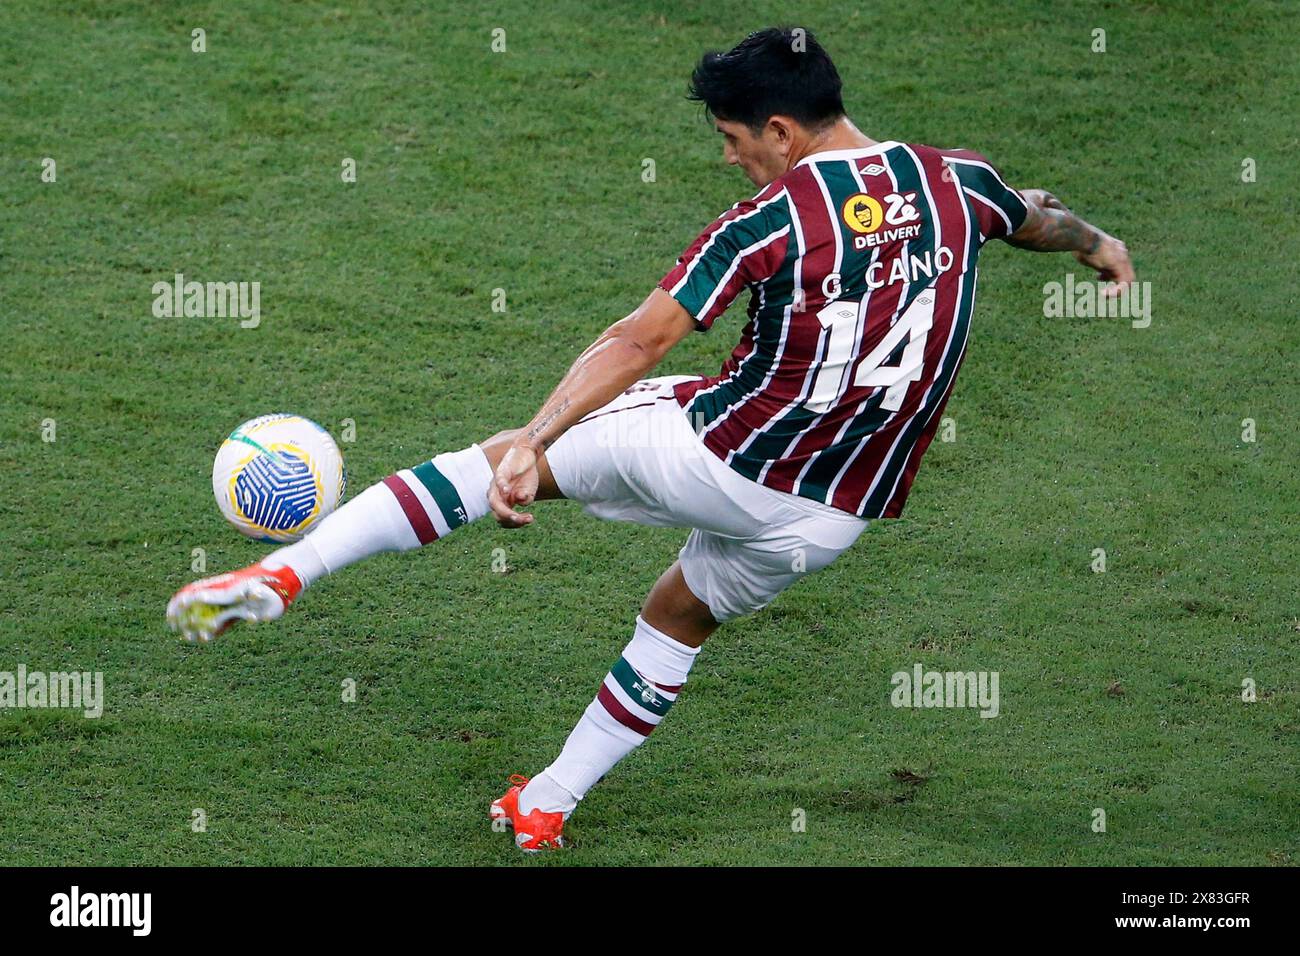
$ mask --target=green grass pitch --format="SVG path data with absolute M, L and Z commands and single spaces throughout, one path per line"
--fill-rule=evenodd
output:
M 65 710 L 0 710 L 0 864 L 508 864 L 524 860 L 485 819 L 509 772 L 535 772 L 551 759 L 627 638 L 636 609 L 686 532 L 595 522 L 570 502 L 537 506 L 537 525 L 511 533 L 485 520 L 420 553 L 378 558 L 319 585 L 279 625 L 237 629 L 210 647 L 187 647 L 163 628 L 163 607 L 202 547 L 211 573 L 265 554 L 222 522 L 208 486 L 213 452 L 233 426 L 262 412 L 293 411 L 356 437 L 343 446 L 353 493 L 397 469 L 527 420 L 581 348 L 639 301 L 703 225 L 753 189 L 721 160 L 721 142 L 682 92 L 697 55 L 793 15 L 818 32 L 844 74 L 849 112 L 868 135 L 985 151 L 1015 185 L 1048 187 L 1084 216 L 1126 240 L 1154 299 L 1149 329 L 1118 319 L 1043 318 L 1043 284 L 1063 280 L 1073 260 L 989 247 L 970 348 L 950 406 L 957 439 L 931 448 L 902 521 L 878 523 L 835 565 L 713 637 L 664 728 L 593 791 L 569 826 L 574 849 L 529 864 L 1295 864 L 1299 858 L 1300 657 L 1296 223 L 1300 10 L 1286 3 L 815 3 L 566 1 L 493 5 L 74 2 L 6 9 L 0 58 L 0 669 L 103 671 L 106 713 L 96 721 Z M 1000 673 L 1001 715 L 890 707 L 890 675 L 915 666 Z M 261 282 L 261 322 L 153 317 L 151 286 L 180 272 L 199 280 Z M 736 312 L 673 352 L 662 373 L 716 371 L 740 328 Z

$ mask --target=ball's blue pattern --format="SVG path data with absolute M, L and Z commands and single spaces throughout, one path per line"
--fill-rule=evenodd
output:
M 239 507 L 250 520 L 260 527 L 272 531 L 282 531 L 296 527 L 311 515 L 317 504 L 316 482 L 307 463 L 297 456 L 284 452 L 279 452 L 276 459 L 264 454 L 256 455 L 241 471 L 235 479 L 235 497 Z

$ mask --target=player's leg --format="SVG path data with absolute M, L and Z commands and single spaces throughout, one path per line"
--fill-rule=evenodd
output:
M 517 429 L 502 432 L 459 451 L 441 454 L 412 468 L 394 473 L 350 499 L 302 540 L 279 549 L 249 568 L 193 583 L 177 593 L 168 606 L 168 620 L 190 639 L 208 640 L 239 619 L 254 622 L 277 618 L 298 595 L 315 581 L 373 554 L 414 549 L 436 541 L 488 513 L 487 492 L 494 471 L 517 433 Z M 539 484 L 538 501 L 562 497 L 544 455 L 538 458 Z
M 488 513 L 487 490 L 495 470 L 518 431 L 510 430 L 456 452 L 445 453 L 412 468 L 392 474 L 344 504 L 301 541 L 280 549 L 248 568 L 193 583 L 175 594 L 168 606 L 167 621 L 191 640 L 209 640 L 237 620 L 256 622 L 278 618 L 306 586 L 363 558 L 382 552 L 412 550 L 441 538 Z M 665 405 L 672 399 L 671 384 L 687 376 L 640 382 L 566 431 L 538 461 L 539 485 L 537 500 L 566 497 L 560 486 L 573 489 L 583 502 L 611 497 L 622 502 L 629 491 L 624 476 L 629 452 L 609 426 L 628 416 L 639 422 L 647 403 Z M 553 470 L 555 456 L 565 459 L 568 485 L 556 480 Z M 635 501 L 625 511 L 629 521 L 650 517 Z M 675 424 L 692 434 L 679 413 Z
M 306 586 L 365 557 L 384 552 L 412 550 L 441 538 L 488 513 L 487 491 L 495 470 L 518 431 L 510 429 L 456 452 L 447 453 L 389 476 L 348 501 L 299 542 L 277 550 L 258 563 L 235 572 L 195 582 L 173 595 L 166 612 L 169 623 L 191 640 L 209 640 L 237 620 L 256 622 L 278 618 Z M 687 375 L 640 382 L 565 432 L 538 461 L 539 479 L 538 500 L 566 496 L 560 486 L 574 490 L 568 497 L 624 508 L 620 514 L 607 513 L 603 516 L 649 521 L 652 515 L 630 496 L 625 473 L 636 448 L 627 448 L 617 423 L 625 419 L 640 423 L 651 405 L 666 406 L 672 399 L 671 385 Z M 567 485 L 556 479 L 552 467 L 557 456 L 565 461 Z M 693 436 L 679 412 L 673 423 Z
M 517 844 L 528 850 L 558 844 L 564 821 L 593 785 L 615 764 L 647 739 L 680 693 L 701 644 L 723 622 L 754 613 L 799 579 L 828 565 L 857 539 L 867 523 L 843 513 L 791 513 L 778 507 L 772 517 L 784 513 L 787 521 L 777 520 L 745 539 L 694 529 L 676 561 L 658 580 L 638 617 L 633 636 L 564 745 L 558 758 L 525 786 L 514 788 L 493 806 L 492 815 L 512 818 Z
M 567 740 L 557 759 L 530 781 L 521 780 L 489 808 L 492 818 L 508 820 L 515 831 L 516 844 L 527 851 L 562 845 L 562 824 L 593 785 L 643 741 L 663 718 L 681 690 L 701 645 L 719 625 L 707 606 L 687 586 L 678 561 L 659 577 L 644 603 L 631 638 Z
M 332 574 L 361 559 L 382 552 L 411 550 L 429 544 L 488 514 L 487 493 L 496 468 L 519 429 L 497 432 L 491 438 L 456 452 L 443 453 L 408 470 L 399 471 L 362 492 L 323 521 L 319 527 L 301 541 L 274 552 L 261 563 L 270 569 L 288 565 L 301 577 L 304 588 L 325 574 Z M 538 501 L 561 497 L 544 454 L 538 458 L 539 486 Z

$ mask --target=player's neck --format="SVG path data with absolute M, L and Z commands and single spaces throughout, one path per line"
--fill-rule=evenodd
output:
M 861 132 L 848 117 L 842 117 L 828 128 L 809 138 L 803 148 L 791 154 L 789 165 L 790 169 L 804 159 L 817 153 L 839 150 L 858 149 L 876 145 L 878 141 L 872 139 Z

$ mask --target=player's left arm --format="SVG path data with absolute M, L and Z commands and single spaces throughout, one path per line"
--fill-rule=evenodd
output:
M 537 458 L 572 425 L 592 411 L 602 407 L 656 367 L 673 346 L 695 328 L 695 319 L 668 293 L 657 287 L 632 313 L 610 326 L 584 350 L 532 420 L 521 430 L 499 464 L 489 491 L 489 505 L 501 524 L 516 528 L 532 522 L 534 516 L 513 510 L 533 503 L 538 487 Z
M 1011 245 L 1035 251 L 1072 251 L 1079 262 L 1097 271 L 1098 279 L 1115 283 L 1111 290 L 1112 294 L 1136 279 L 1126 246 L 1123 242 L 1077 216 L 1047 190 L 1027 189 L 1017 191 L 1028 208 L 1022 224 L 1004 239 Z

